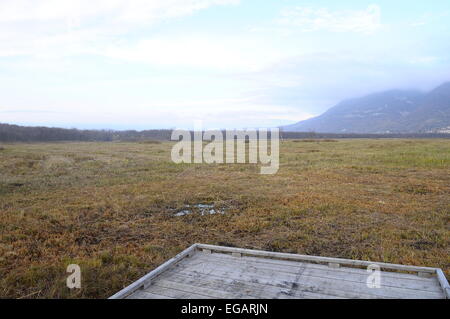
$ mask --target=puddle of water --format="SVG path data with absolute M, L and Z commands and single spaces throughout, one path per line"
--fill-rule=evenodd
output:
M 174 215 L 177 216 L 182 216 L 187 215 L 192 213 L 192 211 L 188 210 L 183 210 L 178 212 Z
M 217 209 L 211 204 L 196 204 L 194 205 L 185 205 L 183 209 L 177 212 L 174 216 L 183 216 L 195 213 L 196 212 L 201 213 L 199 214 L 203 216 L 207 215 L 220 214 L 225 214 L 224 210 Z

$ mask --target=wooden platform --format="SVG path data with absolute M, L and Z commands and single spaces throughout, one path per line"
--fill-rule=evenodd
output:
M 109 299 L 162 299 L 170 298 L 185 299 L 226 298 L 246 299 L 261 298 L 265 299 L 284 298 L 302 299 L 345 298 L 427 298 L 437 299 L 450 298 L 450 290 L 449 285 L 441 269 L 322 257 L 280 253 L 199 244 L 195 244 L 124 289 L 114 295 Z M 376 265 L 381 268 L 379 288 L 369 286 L 366 281 L 372 273 L 367 270 L 368 265 Z

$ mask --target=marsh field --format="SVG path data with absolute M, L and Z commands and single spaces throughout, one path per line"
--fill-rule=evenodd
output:
M 280 169 L 276 175 L 261 175 L 257 164 L 174 164 L 170 157 L 172 142 L 133 142 L 18 144 L 0 144 L 0 298 L 106 298 L 195 242 L 274 251 L 376 261 L 442 268 L 449 278 L 450 271 L 450 139 L 343 139 L 338 140 L 283 140 L 280 145 Z M 70 290 L 66 287 L 66 266 L 73 263 L 81 266 L 82 288 Z M 212 208 L 216 214 L 204 213 L 202 207 Z

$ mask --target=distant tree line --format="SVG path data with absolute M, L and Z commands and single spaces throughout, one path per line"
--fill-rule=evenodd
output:
M 134 130 L 121 131 L 109 130 L 86 130 L 40 127 L 33 127 L 5 124 L 0 124 L 0 142 L 43 142 L 66 141 L 142 141 L 150 140 L 170 141 L 172 130 L 167 129 L 138 131 Z M 450 134 L 446 133 L 399 133 L 381 134 L 333 133 L 297 132 L 290 132 L 280 131 L 280 139 L 306 139 L 353 138 L 450 138 Z M 225 140 L 225 131 L 222 131 Z M 268 136 L 270 139 L 270 130 Z
M 5 142 L 41 142 L 64 141 L 132 141 L 153 140 L 169 140 L 171 135 L 172 130 L 151 130 L 139 131 L 131 130 L 125 131 L 103 130 L 85 130 L 71 129 L 40 127 L 31 127 L 6 124 L 0 124 L 0 141 Z

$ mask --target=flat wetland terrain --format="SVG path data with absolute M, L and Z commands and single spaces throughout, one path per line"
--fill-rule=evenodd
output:
M 375 261 L 442 268 L 449 278 L 450 270 L 450 140 L 438 139 L 344 139 L 339 140 L 289 140 L 280 143 L 280 169 L 276 175 L 260 175 L 257 164 L 174 164 L 170 157 L 172 142 L 4 144 L 0 145 L 0 297 L 23 298 L 107 298 L 195 242 L 274 251 Z M 73 263 L 81 266 L 82 288 L 70 290 L 66 287 L 66 266 Z

